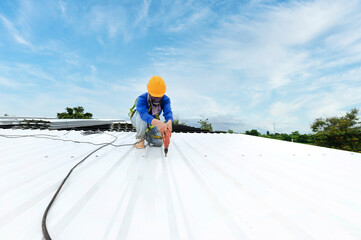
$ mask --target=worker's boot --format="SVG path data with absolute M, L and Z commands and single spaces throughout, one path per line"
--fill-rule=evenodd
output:
M 139 149 L 144 149 L 145 147 L 144 142 L 144 138 L 140 139 L 139 139 L 137 143 L 135 145 L 136 148 Z

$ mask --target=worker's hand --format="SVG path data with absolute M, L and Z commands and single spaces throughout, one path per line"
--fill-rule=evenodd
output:
M 162 135 L 163 142 L 164 144 L 164 148 L 168 148 L 169 147 L 171 134 L 170 130 L 167 128 L 166 130 Z
M 168 120 L 166 124 L 167 124 L 167 127 L 171 133 L 172 131 L 172 120 Z
M 167 124 L 164 123 L 157 119 L 153 119 L 151 122 L 152 125 L 158 127 L 158 131 L 162 134 L 161 135 L 165 132 L 167 128 Z

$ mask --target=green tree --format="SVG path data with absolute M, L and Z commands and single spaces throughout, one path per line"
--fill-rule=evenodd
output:
M 66 112 L 58 113 L 57 114 L 57 118 L 60 119 L 91 119 L 93 115 L 94 114 L 87 112 L 88 113 L 84 113 L 84 108 L 80 106 L 72 108 L 66 107 Z
M 206 130 L 213 131 L 212 124 L 208 122 L 208 118 L 205 120 L 200 120 L 197 122 L 201 124 L 201 127 L 200 128 L 204 130 Z
M 247 135 L 260 136 L 261 134 L 255 129 L 253 129 L 249 131 L 248 130 L 244 133 Z
M 235 132 L 231 129 L 229 129 L 227 133 L 229 133 L 233 134 Z
M 361 129 L 360 124 L 357 117 L 358 109 L 354 108 L 344 116 L 340 117 L 332 117 L 324 119 L 322 118 L 317 118 L 311 126 L 312 131 L 316 133 L 313 135 L 315 144 L 321 146 L 346 150 L 352 151 L 361 152 Z
M 313 143 L 313 135 L 311 134 L 300 134 L 298 137 L 297 141 L 295 142 L 304 143 L 309 143 L 307 144 Z
M 292 139 L 291 136 L 285 133 L 276 133 L 273 138 L 280 140 L 288 141 L 292 141 L 290 140 Z
M 293 132 L 291 134 L 281 133 L 269 134 L 268 130 L 266 135 L 260 135 L 260 136 L 268 138 L 286 141 L 292 141 L 300 143 L 305 143 L 309 144 L 313 142 L 313 135 L 311 134 L 301 134 L 297 131 Z
M 298 131 L 294 131 L 296 132 L 292 132 L 290 136 L 291 140 L 295 141 L 293 142 L 298 142 L 299 139 L 301 135 Z

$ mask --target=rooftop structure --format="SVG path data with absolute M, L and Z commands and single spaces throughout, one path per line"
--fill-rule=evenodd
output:
M 0 117 L 0 129 L 38 129 L 61 130 L 90 130 L 94 131 L 98 130 L 103 131 L 135 131 L 135 129 L 130 121 L 123 120 L 119 119 L 63 119 L 40 117 Z M 184 125 L 180 124 L 173 124 L 173 132 L 208 132 L 210 131 L 194 127 Z
M 54 203 L 47 218 L 47 227 L 52 239 L 197 239 L 339 239 L 361 239 L 361 154 L 263 138 L 238 134 L 173 133 L 168 156 L 164 157 L 163 149 L 149 146 L 144 149 L 135 149 L 133 145 L 120 146 L 135 143 L 135 132 L 99 132 L 91 134 L 83 131 L 27 130 L 0 129 L 0 239 L 42 239 L 41 221 L 45 210 L 58 187 L 71 168 L 99 147 L 105 146 L 95 152 L 73 171 Z
M 61 119 L 53 118 L 31 117 L 0 117 L 0 128 L 5 129 L 38 129 L 61 130 L 97 130 L 106 131 L 110 130 L 121 131 L 133 131 L 133 127 L 129 120 L 127 121 L 119 119 Z

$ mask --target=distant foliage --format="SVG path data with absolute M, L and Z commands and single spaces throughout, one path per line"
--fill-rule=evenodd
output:
M 204 120 L 200 120 L 197 122 L 201 124 L 201 127 L 199 128 L 206 130 L 213 131 L 213 129 L 211 123 L 208 122 L 208 119 Z
M 344 116 L 340 117 L 332 117 L 324 119 L 322 118 L 317 118 L 311 126 L 312 131 L 316 133 L 312 136 L 314 137 L 314 141 L 316 145 L 350 151 L 361 152 L 361 127 L 357 117 L 358 109 L 354 108 L 348 113 Z
M 322 118 L 317 118 L 310 127 L 315 134 L 301 134 L 297 131 L 293 132 L 290 134 L 283 133 L 279 133 L 271 134 L 268 130 L 266 135 L 261 135 L 257 130 L 253 129 L 250 131 L 246 131 L 245 134 L 287 141 L 291 141 L 301 143 L 312 144 L 314 145 L 332 148 L 357 152 L 361 152 L 361 122 L 359 122 L 358 113 L 358 109 L 354 108 L 344 116 L 340 117 L 332 117 L 324 119 Z
M 61 113 L 57 113 L 57 118 L 60 119 L 91 119 L 93 115 L 94 114 L 87 112 L 88 113 L 84 113 L 84 108 L 80 106 L 72 108 L 66 107 L 66 112 Z
M 260 135 L 263 137 L 275 139 L 279 140 L 290 141 L 301 143 L 305 143 L 310 144 L 313 142 L 313 138 L 312 134 L 301 134 L 297 131 L 290 133 L 292 134 L 280 133 L 270 134 L 268 130 L 266 135 Z
M 313 138 L 312 134 L 301 134 L 297 131 L 293 132 L 292 132 L 290 136 L 292 141 L 302 143 L 313 143 Z
M 249 131 L 248 130 L 244 133 L 247 135 L 260 136 L 261 134 L 255 129 L 253 129 Z

